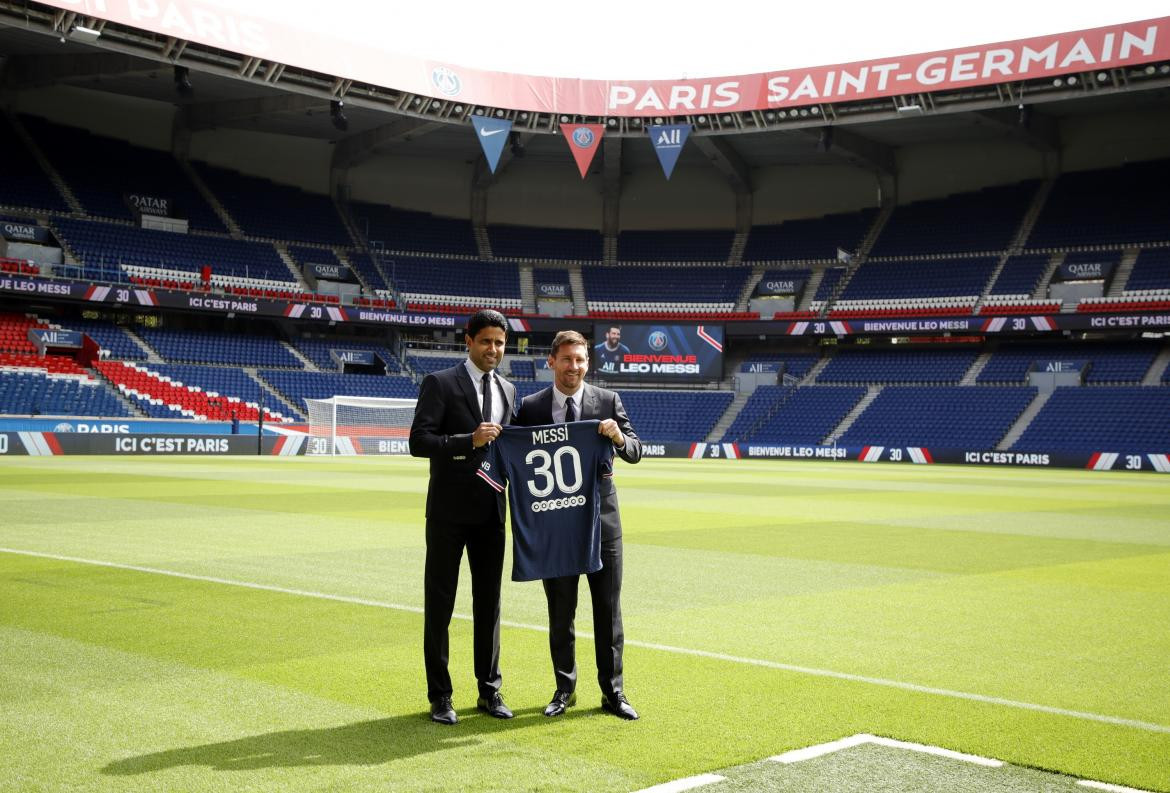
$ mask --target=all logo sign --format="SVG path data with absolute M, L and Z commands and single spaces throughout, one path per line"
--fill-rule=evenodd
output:
M 604 125 L 598 124 L 561 124 L 561 131 L 568 142 L 582 178 L 585 178 L 605 130 Z
M 679 156 L 692 128 L 691 125 L 653 125 L 648 128 L 652 144 L 663 168 L 665 176 L 669 181 Z

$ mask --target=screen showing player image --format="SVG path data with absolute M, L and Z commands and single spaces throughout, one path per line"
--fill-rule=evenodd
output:
M 598 323 L 594 327 L 594 344 L 590 355 L 592 372 L 607 380 L 659 382 L 702 381 L 722 378 L 724 329 L 721 325 L 670 324 Z

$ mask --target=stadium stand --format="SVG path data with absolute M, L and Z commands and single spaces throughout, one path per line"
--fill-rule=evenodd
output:
M 127 142 L 93 134 L 85 130 L 57 124 L 41 118 L 25 115 L 21 121 L 90 216 L 132 221 L 137 219 L 126 197 L 132 194 L 171 201 L 172 216 L 188 219 L 189 228 L 226 234 L 227 230 L 215 212 L 191 182 L 170 153 L 133 145 Z
M 1170 248 L 1142 249 L 1138 255 L 1125 287 L 1127 293 L 1140 294 L 1147 290 L 1170 290 Z
M 487 228 L 493 255 L 497 258 L 524 260 L 564 260 L 597 261 L 602 259 L 602 235 L 595 230 L 547 228 L 540 228 L 506 225 L 492 225 Z
M 99 346 L 102 351 L 102 357 L 126 360 L 145 360 L 148 354 L 121 328 L 111 323 L 92 320 L 70 319 L 61 322 L 64 328 L 81 332 L 93 339 Z
M 11 415 L 30 415 L 108 417 L 132 417 L 133 413 L 110 391 L 86 375 L 67 375 L 9 369 L 4 357 L 0 357 L 0 413 Z
M 655 317 L 700 317 L 722 315 L 726 318 L 734 318 L 742 313 L 734 311 L 736 301 L 751 271 L 743 267 L 686 267 L 652 266 L 643 267 L 584 265 L 582 269 L 590 316 L 615 319 L 636 315 Z M 755 315 L 743 311 L 742 316 Z
M 812 260 L 836 260 L 838 249 L 851 253 L 856 251 L 876 218 L 877 209 L 867 209 L 858 212 L 830 215 L 820 218 L 793 220 L 774 225 L 759 225 L 751 227 L 742 260 L 749 262 Z
M 143 329 L 141 333 L 144 340 L 167 360 L 174 362 L 212 363 L 248 366 L 276 366 L 303 369 L 303 364 L 275 339 L 221 332 L 197 331 L 181 331 L 157 329 Z
M 867 261 L 860 266 L 843 291 L 836 308 L 849 308 L 849 301 L 866 301 L 923 298 L 948 298 L 964 301 L 969 308 L 982 293 L 997 263 L 995 257 L 966 257 L 953 259 L 920 261 Z
M 307 339 L 297 339 L 292 342 L 295 349 L 324 371 L 337 371 L 339 366 L 330 353 L 334 350 L 357 350 L 374 352 L 386 365 L 389 373 L 396 373 L 400 371 L 400 364 L 394 353 L 384 345 L 374 342 L 347 339 L 329 340 Z
M 234 413 L 240 421 L 256 421 L 259 416 L 258 403 L 216 390 L 210 390 L 183 380 L 178 375 L 198 379 L 206 383 L 215 383 L 223 387 L 257 395 L 261 393 L 260 386 L 236 370 L 224 369 L 222 375 L 198 371 L 209 367 L 161 367 L 157 365 L 115 361 L 106 361 L 95 364 L 99 372 L 124 395 L 129 398 L 147 415 L 154 418 L 184 418 L 200 420 L 230 420 Z M 279 412 L 264 408 L 265 421 L 277 423 L 291 421 Z M 174 374 L 165 374 L 164 368 Z
M 665 231 L 623 231 L 617 236 L 618 260 L 628 262 L 723 262 L 727 261 L 734 233 L 725 229 L 700 230 L 692 229 Z
M 1038 392 L 1031 387 L 891 386 L 883 389 L 874 400 L 838 440 L 839 444 L 848 446 L 875 445 L 961 448 L 975 450 L 994 449 Z
M 999 295 L 1018 296 L 1024 299 L 1031 298 L 1042 278 L 1048 266 L 1050 257 L 1046 254 L 1020 254 L 1009 257 L 990 290 L 990 295 Z
M 918 384 L 957 384 L 978 357 L 978 351 L 974 349 L 926 349 L 908 350 L 842 348 L 829 362 L 817 377 L 817 383 Z
M 644 441 L 657 442 L 682 442 L 705 438 L 730 404 L 734 396 L 732 392 L 718 391 L 689 392 L 660 390 L 635 390 L 625 389 L 618 392 L 628 414 L 637 417 L 635 426 L 639 437 Z
M 33 315 L 29 315 L 5 312 L 0 314 L 0 352 L 26 353 L 31 354 L 36 352 L 36 348 L 27 335 L 30 328 L 47 327 L 44 323 Z
M 383 269 L 398 288 L 409 309 L 444 313 L 466 312 L 468 308 L 495 307 L 507 314 L 520 314 L 521 304 L 518 265 L 502 262 L 489 262 L 395 256 L 383 261 Z
M 288 402 L 304 413 L 306 408 L 304 398 L 325 399 L 336 395 L 404 398 L 418 398 L 418 387 L 407 377 L 399 375 L 386 376 L 353 374 L 342 374 L 334 372 L 312 372 L 264 369 L 259 371 L 260 376 Z
M 510 373 L 509 380 L 535 381 L 535 364 L 532 360 L 517 358 L 507 358 Z
M 382 295 L 380 307 L 392 307 L 395 302 L 391 299 L 387 299 L 390 287 L 378 265 L 376 265 L 372 256 L 364 252 L 355 251 L 346 254 L 364 283 L 370 288 Z
M 1012 451 L 1035 452 L 1101 452 L 1166 453 L 1170 446 L 1170 388 L 1131 386 L 1111 386 L 1098 388 L 1070 387 L 1058 388 L 1012 447 Z
M 896 208 L 887 222 L 870 253 L 872 257 L 951 254 L 998 251 L 1007 248 L 1037 189 L 1036 180 L 1019 183 L 901 205 Z
M 1152 364 L 1160 349 L 1158 343 L 1131 341 L 1127 342 L 1099 342 L 1072 344 L 1064 343 L 1016 343 L 1000 347 L 991 357 L 976 379 L 979 384 L 1015 384 L 1027 382 L 1028 373 L 1034 364 L 1052 361 L 1081 361 L 1089 365 L 1085 382 L 1092 384 L 1139 384 Z
M 728 431 L 723 440 L 772 444 L 782 443 L 821 444 L 866 394 L 866 388 L 855 386 L 829 386 L 813 385 L 791 389 L 778 386 L 764 386 L 756 391 L 763 391 L 752 410 L 757 420 L 749 424 L 747 420 L 734 434 Z
M 69 212 L 70 208 L 61 194 L 55 187 L 4 114 L 0 114 L 0 151 L 5 152 L 4 172 L 0 184 L 0 206 L 11 207 L 19 209 L 59 212 Z
M 351 246 L 353 242 L 329 197 L 300 190 L 296 188 L 198 162 L 192 162 L 195 171 L 213 192 L 245 234 L 270 239 L 313 243 L 328 246 Z
M 433 355 L 408 354 L 406 359 L 410 368 L 421 375 L 432 373 L 462 363 L 465 358 L 461 357 Z
M 393 252 L 478 257 L 479 253 L 471 224 L 468 220 L 437 216 L 427 213 L 362 202 L 350 202 L 349 210 L 357 229 L 366 236 L 367 244 Z
M 795 377 L 803 377 L 819 361 L 819 355 L 814 353 L 767 352 L 759 352 L 751 354 L 743 359 L 740 366 L 745 366 L 758 363 L 776 363 L 783 364 L 783 374 Z

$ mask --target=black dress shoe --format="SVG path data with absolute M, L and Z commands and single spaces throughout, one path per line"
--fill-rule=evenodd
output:
M 627 720 L 637 720 L 639 715 L 630 704 L 622 692 L 616 692 L 612 695 L 608 696 L 603 696 L 601 705 L 603 710 Z
M 544 715 L 548 717 L 556 717 L 564 714 L 567 708 L 574 706 L 577 700 L 575 692 L 566 692 L 558 690 L 554 695 L 548 706 L 544 710 Z
M 497 692 L 488 697 L 480 697 L 477 701 L 477 708 L 487 713 L 493 717 L 501 719 L 512 719 L 514 714 L 504 703 L 500 694 Z
M 432 721 L 442 724 L 449 725 L 453 725 L 457 723 L 458 719 L 452 703 L 451 697 L 440 697 L 431 702 L 431 710 L 430 717 Z

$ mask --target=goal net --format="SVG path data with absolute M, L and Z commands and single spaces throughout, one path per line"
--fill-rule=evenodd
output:
M 356 455 L 409 454 L 408 438 L 417 399 L 348 396 L 335 396 L 328 399 L 305 399 L 308 408 L 309 434 L 307 455 Z

